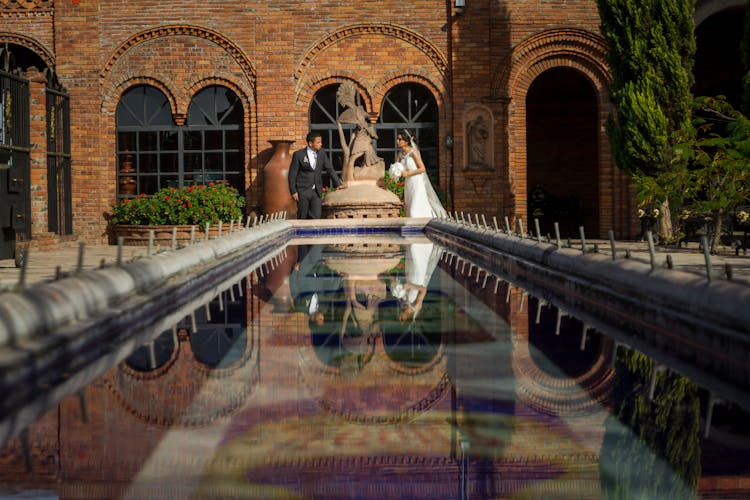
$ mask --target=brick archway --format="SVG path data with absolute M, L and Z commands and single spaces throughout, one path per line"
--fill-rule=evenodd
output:
M 50 50 L 43 44 L 30 37 L 16 33 L 2 33 L 0 36 L 0 43 L 5 43 L 18 45 L 26 48 L 37 54 L 49 68 L 55 68 L 55 58 L 52 51 Z M 41 71 L 43 68 L 39 68 Z
M 626 228 L 626 221 L 615 217 L 615 208 L 625 203 L 629 196 L 621 176 L 615 170 L 604 125 L 612 107 L 609 97 L 609 86 L 611 79 L 606 60 L 606 48 L 603 37 L 581 29 L 556 29 L 535 34 L 518 44 L 507 59 L 496 68 L 491 96 L 509 101 L 507 108 L 507 137 L 508 147 L 506 153 L 508 201 L 506 209 L 518 217 L 527 218 L 527 192 L 526 97 L 533 82 L 544 72 L 552 68 L 561 67 L 571 68 L 582 74 L 593 85 L 597 106 L 598 150 L 597 154 L 598 170 L 597 186 L 600 194 L 599 221 L 599 234 L 590 236 L 599 237 L 610 229 Z M 628 210 L 619 210 L 624 214 Z

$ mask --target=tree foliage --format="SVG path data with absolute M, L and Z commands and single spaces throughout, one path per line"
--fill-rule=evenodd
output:
M 656 373 L 656 391 L 653 400 L 649 399 L 651 377 L 656 367 L 651 359 L 636 351 L 620 347 L 617 353 L 614 398 L 614 413 L 605 423 L 606 432 L 600 455 L 600 476 L 603 490 L 608 498 L 689 498 L 694 497 L 701 471 L 700 420 L 700 402 L 697 385 L 677 373 L 662 370 Z
M 673 153 L 675 132 L 689 124 L 690 114 L 693 59 L 696 47 L 693 20 L 694 0 L 597 0 L 601 21 L 601 31 L 607 42 L 609 63 L 612 73 L 611 95 L 616 108 L 615 114 L 608 119 L 607 130 L 614 158 L 618 167 L 632 175 L 636 183 L 645 178 L 652 178 L 671 169 L 677 157 Z M 674 239 L 668 197 L 660 201 L 660 237 L 667 241 Z
M 615 160 L 618 166 L 629 173 L 651 174 L 669 169 L 674 159 L 672 134 L 689 123 L 692 97 L 690 91 L 693 81 L 692 71 L 695 42 L 693 15 L 694 0 L 597 0 L 601 19 L 601 30 L 608 44 L 608 60 L 612 73 L 611 93 L 617 112 L 609 119 L 608 131 Z

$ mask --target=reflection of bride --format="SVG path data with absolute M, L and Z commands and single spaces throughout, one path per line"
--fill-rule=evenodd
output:
M 406 282 L 402 285 L 397 285 L 392 288 L 392 292 L 399 300 L 403 308 L 399 316 L 400 321 L 414 320 L 421 309 L 427 290 L 429 282 L 438 262 L 440 252 L 433 242 L 428 243 L 416 243 L 406 246 L 405 275 Z
M 446 213 L 431 184 L 419 151 L 412 135 L 408 130 L 404 129 L 397 134 L 397 144 L 401 149 L 399 156 L 399 162 L 403 167 L 403 175 L 405 179 L 404 193 L 405 211 L 407 217 L 444 217 Z

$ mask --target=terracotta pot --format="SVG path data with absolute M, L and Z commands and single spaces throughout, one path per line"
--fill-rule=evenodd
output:
M 135 168 L 133 168 L 133 156 L 129 154 L 123 156 L 121 161 L 119 183 L 119 195 L 132 195 L 135 193 L 137 185 L 135 178 L 129 175 L 135 172 Z
M 270 160 L 266 164 L 263 169 L 264 177 L 264 210 L 266 214 L 270 214 L 283 211 L 287 211 L 287 218 L 292 219 L 297 217 L 297 207 L 296 203 L 291 196 L 288 185 L 288 175 L 291 162 L 290 147 L 294 141 L 288 140 L 269 140 L 273 147 L 273 154 Z

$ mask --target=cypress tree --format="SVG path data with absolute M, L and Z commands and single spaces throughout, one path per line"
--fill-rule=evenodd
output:
M 631 174 L 638 184 L 644 185 L 644 178 L 653 178 L 670 169 L 676 160 L 673 150 L 677 133 L 690 124 L 692 97 L 690 90 L 693 83 L 692 65 L 696 45 L 694 31 L 694 0 L 597 0 L 601 21 L 601 30 L 608 46 L 608 60 L 612 73 L 611 95 L 617 111 L 608 121 L 608 133 L 614 158 L 618 167 Z M 672 238 L 667 196 L 669 191 L 665 188 L 662 197 L 661 237 Z

